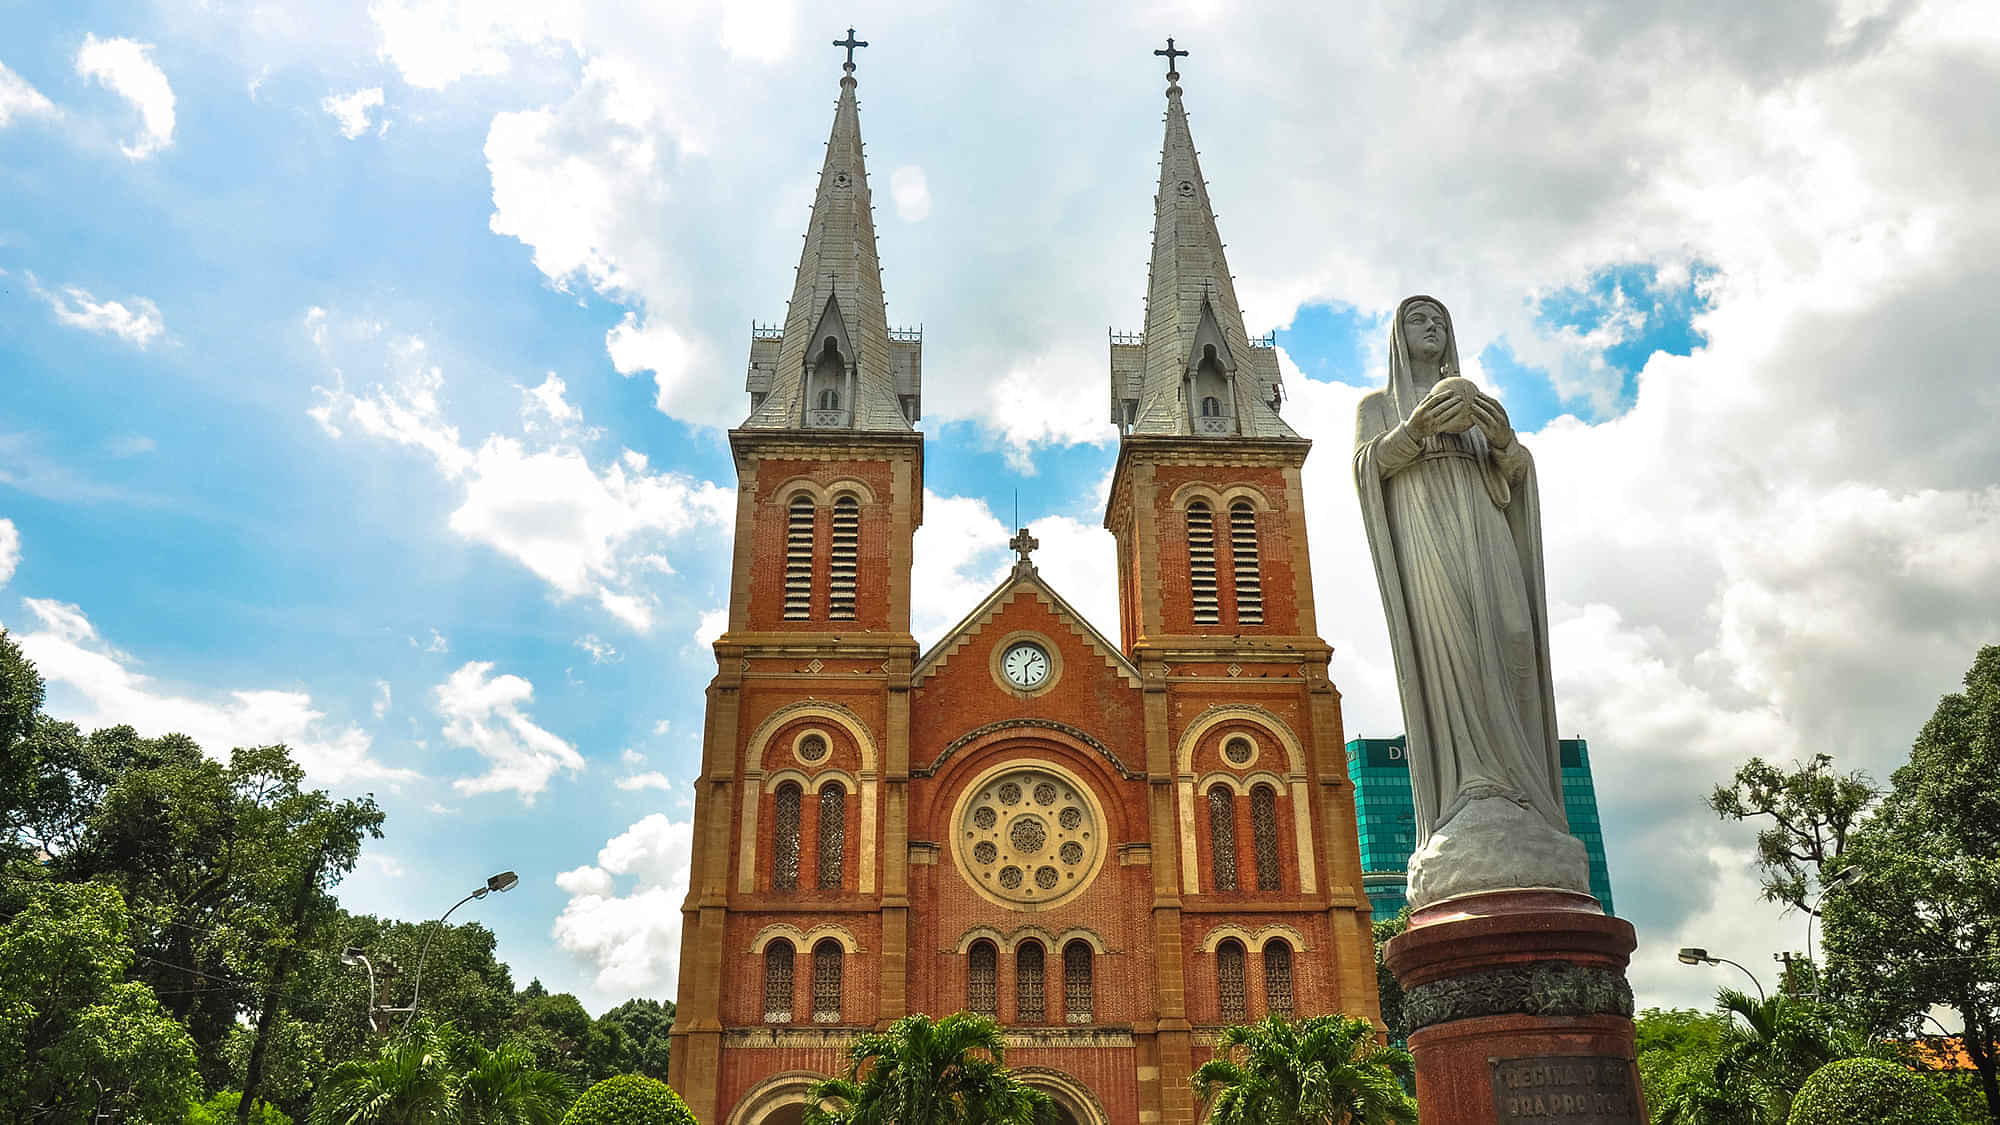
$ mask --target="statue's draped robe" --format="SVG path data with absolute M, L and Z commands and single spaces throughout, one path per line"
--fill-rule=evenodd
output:
M 1354 465 L 1361 510 L 1386 612 L 1404 712 L 1419 847 L 1471 800 L 1500 796 L 1538 813 L 1558 832 L 1567 832 L 1550 670 L 1537 486 L 1532 459 L 1517 441 L 1497 452 L 1478 429 L 1417 440 L 1400 429 L 1422 397 L 1409 368 L 1402 323 L 1408 300 L 1398 310 L 1392 333 L 1390 387 L 1364 397 L 1358 411 Z M 1445 374 L 1457 372 L 1454 334 L 1445 358 Z

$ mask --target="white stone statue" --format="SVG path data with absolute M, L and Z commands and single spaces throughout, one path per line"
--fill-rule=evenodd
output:
M 1403 711 L 1415 807 L 1417 849 L 1410 860 L 1408 898 L 1413 909 L 1466 894 L 1524 888 L 1589 892 L 1586 849 L 1567 830 L 1550 669 L 1538 494 L 1532 456 L 1519 444 L 1501 405 L 1459 374 L 1456 341 L 1446 309 L 1434 298 L 1414 295 L 1401 303 L 1391 327 L 1388 388 L 1366 395 L 1359 404 L 1354 465 L 1360 506 L 1387 616 Z

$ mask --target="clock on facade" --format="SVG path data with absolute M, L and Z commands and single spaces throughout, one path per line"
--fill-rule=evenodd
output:
M 1038 645 L 1031 642 L 1022 642 L 1013 645 L 1004 652 L 1001 662 L 1001 671 L 1010 685 L 1023 690 L 1031 690 L 1040 686 L 1047 680 L 1051 670 L 1051 663 L 1048 654 Z

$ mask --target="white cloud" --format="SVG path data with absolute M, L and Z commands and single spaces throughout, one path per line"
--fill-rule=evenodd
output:
M 620 757 L 622 762 L 629 766 L 637 766 L 646 763 L 646 757 L 636 750 L 628 747 L 622 750 Z
M 671 728 L 671 720 L 663 718 L 657 721 L 653 727 L 652 732 L 654 736 L 663 736 L 667 734 Z
M 142 349 L 165 332 L 163 319 L 157 305 L 150 299 L 142 296 L 130 298 L 130 305 L 116 300 L 99 300 L 86 290 L 77 286 L 66 286 L 58 290 L 45 290 L 31 274 L 28 279 L 31 288 L 48 303 L 59 322 L 67 326 L 102 335 L 111 335 Z
M 429 653 L 438 654 L 448 653 L 450 649 L 449 642 L 438 629 L 432 627 L 428 642 L 420 642 L 415 638 L 410 638 L 411 645 Z
M 77 74 L 102 84 L 133 105 L 141 116 L 141 132 L 121 150 L 132 160 L 144 159 L 171 145 L 175 126 L 175 96 L 165 74 L 149 56 L 153 46 L 122 38 L 102 39 L 88 33 L 74 61 Z
M 657 789 L 663 791 L 671 791 L 673 787 L 671 782 L 664 773 L 657 771 L 647 771 L 618 779 L 615 783 L 618 789 L 629 791 L 648 789 Z
M 375 684 L 376 690 L 376 695 L 371 707 L 373 715 L 378 719 L 384 717 L 391 707 L 392 701 L 392 686 L 387 680 L 377 680 Z
M 697 647 L 707 649 L 726 632 L 728 625 L 728 611 L 726 606 L 712 610 L 705 611 L 701 614 L 694 633 L 694 641 Z
M 593 663 L 617 662 L 621 657 L 616 648 L 593 634 L 588 634 L 574 641 L 575 646 L 587 653 Z
M 928 217 L 931 209 L 931 197 L 923 168 L 917 165 L 906 165 L 895 169 L 890 178 L 892 194 L 898 215 L 906 222 L 917 223 Z
M 12 578 L 18 566 L 21 556 L 21 542 L 18 529 L 11 519 L 0 518 L 0 586 L 5 586 Z
M 39 624 L 32 630 L 15 636 L 50 687 L 49 713 L 88 729 L 128 723 L 148 737 L 180 732 L 194 738 L 212 756 L 223 759 L 235 747 L 285 744 L 316 785 L 353 786 L 373 781 L 397 784 L 417 778 L 415 771 L 387 766 L 371 756 L 372 738 L 357 726 L 331 724 L 306 691 L 270 689 L 235 690 L 219 698 L 201 698 L 172 689 L 137 670 L 137 659 L 108 645 L 78 606 L 29 597 L 23 603 Z
M 663 814 L 654 812 L 606 843 L 595 863 L 558 874 L 555 882 L 570 898 L 551 931 L 558 944 L 594 968 L 593 986 L 608 1002 L 632 995 L 673 995 L 677 989 L 682 906 L 687 894 L 692 837 L 692 822 L 671 820 Z M 619 894 L 620 883 L 629 889 Z
M 939 495 L 926 491 L 924 503 L 925 520 L 914 539 L 912 576 L 912 630 L 925 647 L 934 643 L 1006 578 L 1016 558 L 1006 544 L 1012 534 L 990 511 L 983 499 Z M 1031 521 L 1028 528 L 1041 545 L 1032 557 L 1042 577 L 1099 631 L 1115 639 L 1118 629 L 1113 539 L 1104 529 L 1061 515 Z
M 454 788 L 463 793 L 474 794 L 513 790 L 530 804 L 558 770 L 578 771 L 585 767 L 583 759 L 570 743 L 538 725 L 524 708 L 533 700 L 533 685 L 524 678 L 511 674 L 493 675 L 493 662 L 467 662 L 435 689 L 436 710 L 445 719 L 442 734 L 450 744 L 474 750 L 488 761 L 487 773 L 454 780 Z
M 321 109 L 334 118 L 343 137 L 356 140 L 369 130 L 374 123 L 371 117 L 372 112 L 384 106 L 384 95 L 381 86 L 356 90 L 346 95 L 328 95 L 320 101 Z
M 152 453 L 157 447 L 157 442 L 151 437 L 144 435 L 129 435 L 112 439 L 107 444 L 107 451 L 112 457 L 121 459 Z
M 50 101 L 17 73 L 0 62 L 0 128 L 5 128 L 16 118 L 55 117 L 57 112 Z

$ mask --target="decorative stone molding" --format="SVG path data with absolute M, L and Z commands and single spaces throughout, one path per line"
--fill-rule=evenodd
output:
M 928 766 L 912 766 L 912 777 L 932 777 L 958 750 L 993 733 L 1011 729 L 1052 731 L 1080 743 L 1101 755 L 1127 780 L 1142 780 L 1145 773 L 1133 770 L 1102 742 L 1087 732 L 1054 720 L 1035 718 L 1017 718 L 990 723 L 967 732 L 952 740 Z
M 1531 964 L 1511 965 L 1425 983 L 1406 990 L 1402 1008 L 1411 1031 L 1441 1023 L 1495 1015 L 1579 1016 L 1602 1015 L 1633 1016 L 1634 992 L 1621 972 L 1563 961 L 1544 961 Z

